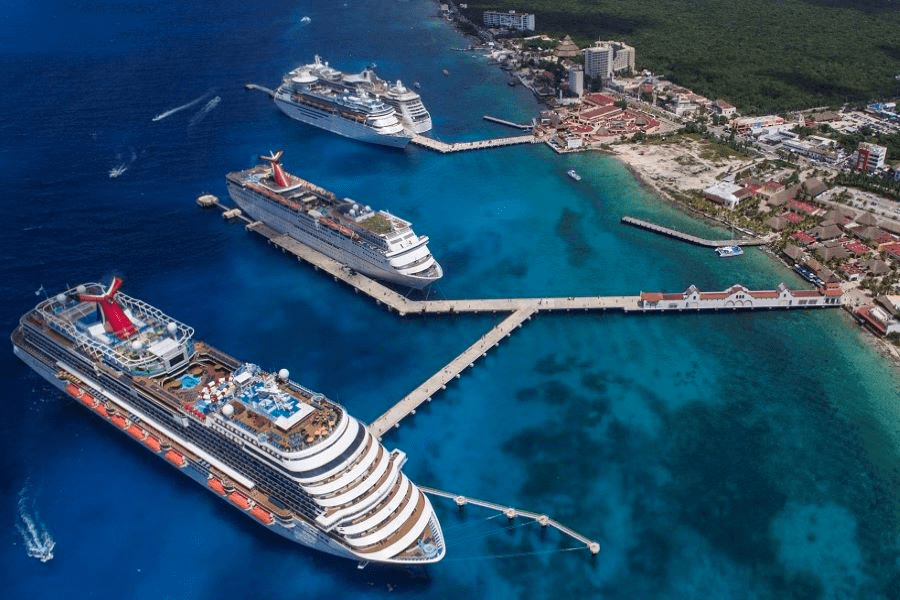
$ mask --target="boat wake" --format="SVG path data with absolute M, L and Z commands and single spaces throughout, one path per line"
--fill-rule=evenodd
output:
M 110 178 L 116 178 L 122 175 L 128 168 L 128 164 L 122 163 L 110 169 L 108 174 Z
M 188 126 L 191 127 L 195 126 L 203 120 L 209 112 L 216 108 L 221 101 L 221 97 L 217 96 L 212 99 L 201 109 L 191 117 Z
M 207 93 L 187 103 L 159 114 L 152 118 L 153 123 L 154 122 L 160 121 L 174 114 L 192 107 L 198 104 L 208 96 L 208 91 Z
M 109 170 L 108 174 L 109 178 L 117 178 L 126 172 L 131 164 L 137 159 L 136 153 L 132 149 L 132 154 L 130 160 L 121 162 Z M 121 160 L 121 155 L 117 155 L 117 159 Z
M 38 559 L 42 562 L 47 562 L 53 558 L 53 551 L 55 547 L 55 542 L 33 505 L 33 498 L 30 502 L 26 497 L 26 489 L 24 488 L 19 492 L 18 511 L 19 522 L 15 523 L 26 547 L 28 556 Z

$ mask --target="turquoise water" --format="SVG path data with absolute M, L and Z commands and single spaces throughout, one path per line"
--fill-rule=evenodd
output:
M 353 565 L 283 541 L 189 481 L 44 383 L 10 354 L 0 355 L 8 391 L 0 433 L 5 550 L 0 565 L 4 598 L 317 597 L 446 597 L 523 598 L 572 597 L 897 598 L 900 587 L 900 529 L 897 506 L 900 380 L 843 313 L 831 312 L 643 316 L 576 313 L 535 317 L 383 440 L 408 454 L 405 470 L 417 483 L 550 515 L 602 544 L 596 560 L 556 532 L 434 498 L 449 546 L 447 558 L 423 575 Z M 295 380 L 336 400 L 361 419 L 370 422 L 503 318 L 499 315 L 400 318 L 265 244 L 263 240 L 193 205 L 200 192 L 225 196 L 224 173 L 255 164 L 257 154 L 283 147 L 286 168 L 338 193 L 411 219 L 445 269 L 445 276 L 429 293 L 439 298 L 618 294 L 724 288 L 737 281 L 755 289 L 805 283 L 754 247 L 726 262 L 711 252 L 619 224 L 624 213 L 708 234 L 712 231 L 647 193 L 616 160 L 597 155 L 558 156 L 540 145 L 443 156 L 413 147 L 400 152 L 340 139 L 283 118 L 263 95 L 242 90 L 244 82 L 274 85 L 283 72 L 319 53 L 341 69 L 361 68 L 374 60 L 382 77 L 419 83 L 439 138 L 449 141 L 506 135 L 510 130 L 481 120 L 484 113 L 523 122 L 539 108 L 525 90 L 507 87 L 504 73 L 473 54 L 449 50 L 465 44 L 428 2 L 356 0 L 317 9 L 308 3 L 184 5 L 171 2 L 95 6 L 44 1 L 11 6 L 0 48 L 8 85 L 2 103 L 0 169 L 7 183 L 0 249 L 0 323 L 7 332 L 36 300 L 35 291 L 123 274 L 126 293 L 146 300 L 196 328 L 198 338 L 269 370 L 288 368 Z M 56 558 L 45 565 L 27 557 L 16 529 L 16 502 L 23 488 L 57 542 Z M 218 106 L 195 121 L 206 101 L 155 123 L 151 117 L 205 95 L 222 97 Z M 107 171 L 124 162 L 129 169 L 113 180 Z M 577 184 L 565 174 L 572 167 L 584 177 Z

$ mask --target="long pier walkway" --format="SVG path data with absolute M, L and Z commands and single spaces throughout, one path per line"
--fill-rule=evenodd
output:
M 586 537 L 579 533 L 544 515 L 518 509 L 486 501 L 455 494 L 440 490 L 419 485 L 419 489 L 427 494 L 453 500 L 460 508 L 469 504 L 495 511 L 503 514 L 509 518 L 523 517 L 537 522 L 543 527 L 552 527 L 583 544 L 593 555 L 597 555 L 600 550 L 599 543 Z
M 379 438 L 392 427 L 396 426 L 406 416 L 414 413 L 423 402 L 430 401 L 433 394 L 446 388 L 446 384 L 454 378 L 458 378 L 461 372 L 467 368 L 473 367 L 476 360 L 485 356 L 489 350 L 496 346 L 533 315 L 536 310 L 527 307 L 516 310 L 499 324 L 483 335 L 473 344 L 439 371 L 432 376 L 369 425 L 369 431 Z
M 440 300 L 412 300 L 373 279 L 352 270 L 338 262 L 258 221 L 251 222 L 237 209 L 230 209 L 220 204 L 214 196 L 204 195 L 197 199 L 199 206 L 220 208 L 225 218 L 238 218 L 248 223 L 245 228 L 266 238 L 271 244 L 354 288 L 401 315 L 498 312 L 510 314 L 437 373 L 433 375 L 371 423 L 370 429 L 378 438 L 398 426 L 402 419 L 416 412 L 417 408 L 445 388 L 448 383 L 459 375 L 534 315 L 540 312 L 583 311 L 617 311 L 625 313 L 704 312 L 743 310 L 784 310 L 841 307 L 841 291 L 829 289 L 792 291 L 780 284 L 776 290 L 753 291 L 737 284 L 722 292 L 702 292 L 693 286 L 680 293 L 643 293 L 633 296 L 601 296 Z M 707 244 L 717 243 L 703 240 Z
M 628 216 L 623 216 L 621 222 L 636 227 L 688 242 L 694 244 L 709 247 L 716 247 L 736 245 L 749 246 L 764 245 L 766 240 L 759 238 L 745 238 L 725 240 L 710 240 L 689 234 L 680 231 Z
M 441 153 L 449 153 L 485 149 L 529 143 L 542 143 L 540 139 L 531 134 L 525 135 L 466 142 L 447 143 L 418 134 L 413 136 L 411 143 Z
M 531 131 L 535 128 L 533 122 L 528 124 L 523 124 L 517 123 L 496 117 L 488 115 L 484 115 L 483 118 L 485 120 L 517 129 L 525 131 Z

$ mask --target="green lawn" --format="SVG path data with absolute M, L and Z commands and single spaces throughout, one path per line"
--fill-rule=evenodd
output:
M 900 73 L 900 7 L 889 0 L 741 0 L 499 0 L 489 3 L 478 0 L 468 2 L 467 17 L 480 24 L 483 10 L 515 10 L 535 13 L 537 30 L 558 37 L 569 33 L 581 48 L 598 39 L 622 40 L 636 47 L 637 68 L 647 68 L 711 98 L 724 98 L 747 114 L 759 114 L 891 97 L 900 94 L 900 83 L 894 77 Z

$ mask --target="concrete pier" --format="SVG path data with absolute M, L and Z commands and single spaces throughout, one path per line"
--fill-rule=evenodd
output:
M 697 245 L 712 247 L 730 246 L 734 245 L 749 246 L 764 245 L 766 240 L 759 238 L 744 238 L 724 240 L 710 240 L 689 234 L 680 231 L 628 216 L 623 216 L 621 222 L 632 226 L 691 243 Z
M 503 514 L 510 519 L 521 517 L 535 521 L 543 527 L 551 527 L 583 544 L 593 555 L 597 555 L 600 550 L 599 542 L 594 541 L 550 518 L 549 516 L 502 505 L 478 499 L 468 497 L 428 487 L 418 486 L 421 491 L 427 494 L 452 500 L 460 507 L 470 504 Z
M 447 143 L 417 134 L 413 136 L 411 143 L 432 150 L 442 153 L 449 153 L 492 148 L 529 143 L 539 143 L 542 141 L 531 134 L 525 135 L 467 142 Z
M 842 291 L 838 288 L 826 288 L 811 290 L 791 290 L 780 283 L 775 290 L 750 290 L 739 284 L 719 292 L 704 292 L 691 285 L 683 292 L 672 293 L 646 292 L 631 296 L 602 296 L 441 300 L 412 300 L 373 279 L 352 270 L 340 263 L 258 221 L 252 223 L 242 215 L 238 216 L 248 222 L 246 229 L 264 237 L 274 246 L 329 274 L 337 281 L 342 281 L 401 315 L 499 312 L 510 314 L 437 373 L 433 375 L 370 424 L 370 431 L 379 438 L 440 391 L 449 383 L 534 315 L 540 312 L 585 311 L 603 312 L 611 310 L 628 314 L 641 313 L 770 310 L 785 310 L 841 307 Z M 229 209 L 208 195 L 197 201 L 202 207 L 214 206 L 225 212 Z
M 531 131 L 534 127 L 533 123 L 529 124 L 521 124 L 502 119 L 488 115 L 484 115 L 483 119 L 491 122 L 507 126 L 512 128 L 519 129 L 525 131 Z
M 396 426 L 406 416 L 413 413 L 423 403 L 441 390 L 464 370 L 473 366 L 476 361 L 497 345 L 534 314 L 534 309 L 526 307 L 516 310 L 499 324 L 483 335 L 473 344 L 439 371 L 432 376 L 369 425 L 369 431 L 379 438 L 392 427 Z

